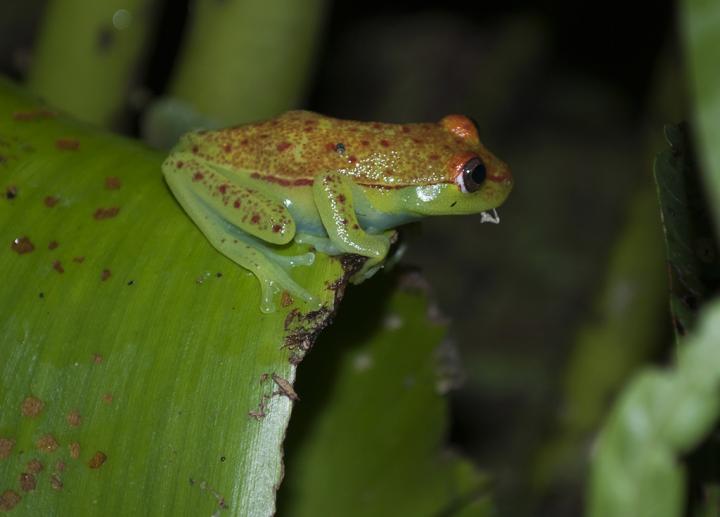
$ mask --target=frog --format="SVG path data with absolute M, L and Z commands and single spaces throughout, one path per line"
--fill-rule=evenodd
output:
M 382 266 L 397 236 L 397 227 L 431 216 L 444 215 L 489 214 L 506 200 L 514 184 L 509 167 L 481 143 L 476 123 L 464 115 L 452 114 L 430 123 L 383 123 L 340 119 L 297 109 L 271 119 L 219 129 L 193 131 L 182 136 L 162 165 L 162 172 L 172 194 L 210 243 L 230 260 L 254 274 L 260 284 L 260 311 L 270 314 L 276 310 L 275 298 L 301 300 L 311 307 L 319 307 L 318 296 L 297 283 L 290 274 L 294 268 L 313 265 L 317 253 L 362 256 L 365 265 L 350 279 L 357 283 L 370 277 Z M 306 252 L 293 255 L 286 252 L 295 243 Z

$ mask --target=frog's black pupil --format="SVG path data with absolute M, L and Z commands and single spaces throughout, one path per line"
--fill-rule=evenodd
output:
M 486 166 L 481 162 L 472 170 L 471 175 L 473 182 L 479 185 L 485 180 L 486 174 Z

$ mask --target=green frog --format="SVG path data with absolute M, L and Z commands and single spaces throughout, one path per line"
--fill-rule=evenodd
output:
M 488 213 L 503 203 L 514 186 L 509 168 L 480 142 L 475 124 L 463 115 L 448 115 L 436 123 L 396 124 L 341 120 L 306 111 L 290 111 L 274 119 L 212 131 L 200 131 L 184 135 L 161 167 L 166 180 L 179 203 L 217 250 L 255 275 L 261 284 L 261 311 L 275 311 L 274 299 L 281 291 L 315 306 L 318 298 L 294 281 L 288 272 L 294 267 L 312 265 L 315 255 L 313 251 L 291 257 L 277 252 L 293 241 L 329 255 L 356 254 L 368 259 L 354 281 L 366 279 L 381 266 L 394 239 L 396 227 L 428 216 Z

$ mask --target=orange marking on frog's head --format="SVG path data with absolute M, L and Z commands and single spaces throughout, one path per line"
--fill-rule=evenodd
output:
M 476 144 L 479 144 L 479 138 L 475 124 L 467 116 L 456 114 L 452 114 L 444 117 L 440 120 L 440 125 L 460 139 Z

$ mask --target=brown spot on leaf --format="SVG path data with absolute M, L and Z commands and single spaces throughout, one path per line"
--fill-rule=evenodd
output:
M 103 356 L 100 354 L 95 353 L 93 356 L 93 362 L 96 364 L 101 364 L 103 361 Z
M 113 399 L 113 395 L 111 393 L 107 393 L 102 396 L 102 402 L 106 404 L 106 405 L 110 405 L 112 403 Z
M 65 462 L 61 460 L 56 463 L 56 471 L 57 471 L 61 472 L 65 470 L 66 466 Z
M 78 140 L 71 138 L 60 138 L 55 141 L 56 148 L 60 150 L 75 150 L 79 149 L 80 143 Z
M 292 144 L 289 142 L 281 142 L 277 144 L 276 148 L 278 152 L 282 152 L 292 147 Z
M 58 474 L 55 473 L 51 475 L 50 479 L 51 487 L 55 490 L 62 490 L 63 486 L 63 483 L 61 479 Z
M 34 245 L 27 236 L 24 236 L 14 239 L 10 246 L 12 250 L 19 254 L 23 254 L 31 252 L 34 250 Z
M 101 281 L 106 281 L 111 275 L 111 271 L 108 269 L 103 269 L 103 270 L 100 275 Z
M 20 473 L 20 487 L 23 491 L 28 492 L 34 490 L 36 487 L 36 479 L 34 475 L 30 473 Z
M 16 492 L 12 490 L 5 490 L 0 496 L 0 511 L 9 511 L 13 509 L 21 500 L 20 495 Z
M 0 438 L 0 459 L 6 459 L 10 454 L 16 441 L 6 438 Z
M 77 442 L 73 442 L 68 445 L 70 456 L 74 459 L 78 459 L 80 455 L 80 444 Z
M 294 302 L 293 298 L 288 291 L 283 291 L 281 297 L 280 303 L 283 308 L 290 306 Z
M 97 451 L 93 456 L 88 462 L 88 466 L 92 469 L 97 469 L 101 467 L 105 462 L 107 460 L 107 456 L 101 451 Z
M 77 256 L 73 258 L 73 262 L 80 263 L 82 263 L 85 259 L 85 257 L 83 256 Z
M 53 207 L 59 202 L 59 198 L 55 196 L 46 196 L 43 201 L 46 206 L 49 207 Z
M 98 208 L 95 212 L 93 216 L 95 220 L 101 220 L 115 217 L 118 213 L 121 208 L 116 206 L 114 207 L 102 208 Z
M 64 269 L 60 261 L 59 260 L 55 260 L 53 263 L 53 269 L 54 269 L 59 273 L 61 274 L 64 273 Z
M 108 51 L 112 46 L 115 40 L 115 30 L 110 26 L 106 24 L 100 27 L 97 33 L 97 45 L 101 51 Z
M 53 435 L 48 433 L 43 436 L 37 440 L 36 445 L 37 449 L 41 452 L 48 453 L 52 453 L 56 451 L 59 445 L 57 441 Z
M 15 199 L 17 196 L 18 191 L 16 186 L 12 185 L 7 187 L 6 192 L 6 198 L 9 200 Z
M 36 474 L 43 470 L 43 464 L 37 459 L 31 459 L 27 464 L 27 471 L 31 473 Z
M 51 250 L 52 250 L 56 249 L 59 245 L 60 244 L 56 241 L 51 241 L 48 245 L 48 249 Z
M 68 424 L 72 427 L 76 427 L 80 426 L 82 422 L 82 418 L 78 410 L 74 410 L 69 413 L 68 414 L 66 418 Z
M 31 395 L 26 397 L 23 401 L 21 405 L 21 413 L 23 416 L 33 418 L 39 415 L 42 410 L 44 405 L 43 401 L 38 398 Z
M 120 179 L 116 177 L 112 176 L 109 176 L 105 178 L 105 188 L 109 190 L 116 190 L 120 188 L 122 184 Z

